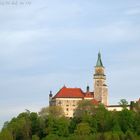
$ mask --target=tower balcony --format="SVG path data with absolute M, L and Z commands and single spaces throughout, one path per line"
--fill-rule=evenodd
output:
M 106 75 L 102 74 L 94 74 L 94 79 L 104 79 L 105 80 L 106 79 Z

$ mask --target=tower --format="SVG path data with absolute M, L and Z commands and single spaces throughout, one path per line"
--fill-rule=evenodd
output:
M 95 67 L 94 82 L 94 98 L 98 101 L 105 105 L 108 105 L 108 88 L 106 84 L 105 85 L 106 79 L 106 75 L 104 73 L 105 68 L 104 67 L 101 59 L 101 55 L 99 51 L 98 56 L 97 62 Z

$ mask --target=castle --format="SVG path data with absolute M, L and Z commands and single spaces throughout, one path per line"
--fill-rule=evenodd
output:
M 113 110 L 117 110 L 118 111 L 122 110 L 122 107 L 119 105 L 109 105 L 108 102 L 108 86 L 106 85 L 106 81 L 105 68 L 103 65 L 101 58 L 101 54 L 99 51 L 98 56 L 97 62 L 96 64 L 94 73 L 93 78 L 94 82 L 93 87 L 94 85 L 94 91 L 90 91 L 89 86 L 87 86 L 86 92 L 79 88 L 68 88 L 65 86 L 60 89 L 56 94 L 57 95 L 53 96 L 51 91 L 50 90 L 49 98 L 49 102 L 50 106 L 61 106 L 63 109 L 66 117 L 73 117 L 74 112 L 77 106 L 79 101 L 84 100 L 91 100 L 92 103 L 96 105 L 97 105 L 100 103 L 104 104 L 107 109 L 111 111 Z M 128 110 L 130 108 L 129 104 L 128 106 Z

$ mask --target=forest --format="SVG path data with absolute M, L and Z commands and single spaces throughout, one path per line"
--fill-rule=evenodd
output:
M 121 111 L 109 111 L 101 104 L 97 106 L 93 105 L 90 101 L 83 101 L 79 102 L 77 109 L 75 111 L 73 118 L 68 118 L 64 117 L 64 112 L 60 106 L 55 106 L 45 107 L 41 109 L 39 113 L 31 112 L 28 110 L 19 114 L 17 117 L 12 118 L 9 122 L 5 122 L 2 129 L 0 133 L 0 140 L 140 140 L 140 103 L 133 103 L 130 111 L 127 108 L 123 99 L 120 103 L 124 109 Z

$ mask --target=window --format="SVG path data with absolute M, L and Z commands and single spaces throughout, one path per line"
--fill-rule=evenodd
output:
M 97 86 L 99 86 L 99 81 L 97 81 Z
M 62 104 L 60 100 L 58 103 L 58 105 L 61 105 Z

